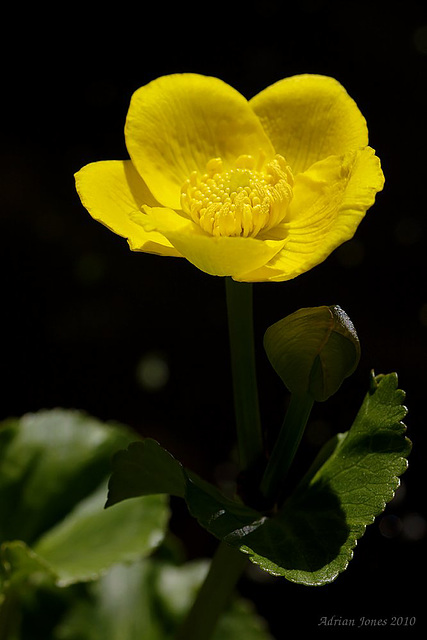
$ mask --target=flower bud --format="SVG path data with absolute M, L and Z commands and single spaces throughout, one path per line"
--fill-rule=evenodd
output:
M 271 364 L 290 392 L 294 394 L 309 394 L 317 401 L 324 401 L 336 392 L 345 378 L 351 375 L 356 368 L 360 358 L 360 344 L 352 322 L 344 311 L 337 305 L 301 309 L 269 327 L 264 335 L 264 347 Z

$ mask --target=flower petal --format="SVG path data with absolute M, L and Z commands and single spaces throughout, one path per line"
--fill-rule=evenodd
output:
M 314 163 L 331 155 L 341 155 L 349 151 L 368 145 L 368 132 L 365 119 L 354 101 L 338 81 L 328 76 L 304 74 L 286 78 L 268 87 L 253 98 L 250 103 L 270 138 L 277 152 L 285 157 L 289 163 L 295 175 L 306 170 Z
M 132 220 L 131 214 L 139 210 L 144 203 L 153 206 L 158 204 L 129 160 L 127 161 L 104 161 L 91 163 L 82 168 L 75 176 L 77 191 L 83 204 L 93 218 L 106 226 L 111 230 L 121 236 L 127 238 L 132 250 L 149 252 L 167 256 L 180 256 L 179 252 L 175 250 L 167 239 L 156 231 L 148 232 Z
M 333 156 L 314 165 L 306 172 L 297 176 L 294 187 L 294 198 L 289 209 L 288 220 L 284 227 L 288 232 L 287 244 L 265 267 L 240 276 L 239 281 L 282 281 L 291 279 L 309 270 L 327 258 L 333 250 L 353 236 L 366 211 L 374 202 L 376 193 L 382 189 L 384 180 L 379 161 L 373 149 L 368 148 L 342 156 Z
M 226 164 L 242 154 L 257 154 L 260 149 L 270 158 L 274 155 L 274 150 L 260 123 L 244 97 L 230 86 L 216 78 L 193 74 L 175 74 L 161 77 L 138 89 L 132 96 L 125 127 L 126 144 L 133 163 L 151 191 L 162 205 L 176 209 L 180 209 L 180 191 L 183 184 L 195 169 L 204 172 L 207 161 L 215 157 L 222 157 Z
M 134 219 L 146 229 L 155 229 L 167 237 L 174 247 L 190 262 L 203 271 L 211 275 L 222 276 L 234 276 L 262 266 L 272 259 L 275 254 L 284 246 L 286 240 L 265 240 L 249 237 L 230 237 L 224 236 L 214 237 L 204 232 L 199 226 L 170 209 L 156 207 L 152 208 L 144 207 L 145 213 L 137 213 Z

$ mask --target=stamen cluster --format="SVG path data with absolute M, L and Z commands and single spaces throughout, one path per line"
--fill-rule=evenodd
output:
M 256 162 L 251 155 L 242 155 L 237 158 L 233 167 L 225 171 L 222 158 L 213 158 L 207 163 L 205 174 L 201 175 L 197 171 L 193 172 L 183 186 L 181 192 L 181 205 L 184 212 L 205 231 L 214 236 L 231 236 L 254 237 L 263 231 L 267 231 L 284 220 L 292 194 L 293 178 L 290 168 L 283 157 L 278 155 L 263 168 L 263 158 Z

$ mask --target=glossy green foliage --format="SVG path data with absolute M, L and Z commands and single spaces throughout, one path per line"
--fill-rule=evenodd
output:
M 184 481 L 181 465 L 153 441 L 144 441 L 145 490 L 138 481 L 132 498 L 105 510 L 107 483 L 113 457 L 120 462 L 123 447 L 138 450 L 137 436 L 130 430 L 118 424 L 105 424 L 76 411 L 53 410 L 5 421 L 0 427 L 0 532 L 0 636 L 8 639 L 35 640 L 132 640 L 139 637 L 154 640 L 171 640 L 187 613 L 208 569 L 209 561 L 183 563 L 181 551 L 176 542 L 163 546 L 169 518 L 167 495 L 146 495 L 160 482 L 163 494 L 183 491 Z M 248 640 L 271 640 L 265 624 L 255 613 L 247 601 L 237 600 L 219 622 L 214 640 L 237 640 L 242 632 Z M 124 481 L 138 477 L 138 470 L 131 464 Z M 27 522 L 25 516 L 27 512 L 36 522 Z
M 138 639 L 157 640 L 172 640 L 179 625 L 183 622 L 206 575 L 209 567 L 209 561 L 199 560 L 179 564 L 157 557 L 153 557 L 128 566 L 117 565 L 98 581 L 89 587 L 88 598 L 77 600 L 55 631 L 53 640 L 134 640 Z M 250 603 L 242 599 L 236 599 L 220 619 L 212 640 L 272 640 L 263 620 L 258 617 Z
M 266 571 L 306 585 L 321 585 L 333 581 L 348 565 L 358 538 L 362 536 L 366 528 L 385 507 L 399 485 L 399 476 L 405 471 L 407 464 L 406 458 L 410 451 L 410 442 L 405 436 L 405 426 L 402 422 L 407 410 L 403 405 L 404 394 L 397 386 L 397 375 L 373 377 L 372 385 L 350 430 L 336 436 L 324 447 L 296 490 L 284 503 L 277 514 L 262 513 L 248 507 L 238 500 L 227 498 L 215 487 L 185 469 L 172 457 L 168 458 L 172 474 L 182 473 L 174 495 L 184 495 L 189 510 L 202 526 L 218 538 L 248 554 L 251 560 Z M 141 478 L 145 456 L 144 449 L 149 446 L 152 456 L 165 460 L 161 447 L 152 440 L 132 445 L 130 456 L 135 473 Z M 128 497 L 122 474 L 127 465 L 125 453 L 117 458 L 110 486 L 116 501 Z M 128 494 L 135 495 L 135 485 L 131 483 Z
M 113 464 L 115 469 L 121 471 L 114 474 L 110 481 L 107 507 L 123 499 L 124 494 L 126 498 L 156 494 L 168 494 L 184 498 L 185 492 L 185 480 L 183 476 L 181 465 L 175 460 L 171 454 L 164 449 L 154 440 L 148 438 L 141 442 L 135 442 L 130 445 L 127 450 L 118 452 L 114 458 Z
M 267 329 L 264 338 L 264 346 L 268 357 L 273 367 L 291 393 L 300 395 L 308 393 L 317 401 L 324 401 L 336 392 L 345 378 L 351 375 L 357 366 L 360 356 L 360 347 L 356 332 L 350 320 L 343 310 L 336 305 L 301 309 L 279 321 Z
M 169 509 L 166 497 L 154 496 L 132 500 L 107 511 L 104 507 L 107 495 L 107 481 L 113 455 L 137 437 L 125 427 L 115 424 L 104 424 L 76 411 L 52 410 L 27 415 L 20 419 L 7 420 L 0 428 L 0 573 L 5 590 L 26 585 L 35 575 L 60 586 L 96 578 L 117 562 L 141 559 L 161 542 L 168 525 Z

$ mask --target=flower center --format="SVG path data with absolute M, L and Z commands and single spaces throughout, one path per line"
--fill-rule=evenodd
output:
M 278 155 L 263 168 L 263 158 L 256 162 L 252 156 L 244 155 L 238 157 L 233 168 L 224 171 L 222 158 L 213 158 L 206 164 L 206 172 L 202 175 L 195 170 L 181 188 L 181 205 L 183 210 L 205 231 L 215 236 L 232 236 L 255 237 L 262 231 L 267 231 L 283 221 L 292 197 L 293 178 L 290 168 L 283 157 Z

